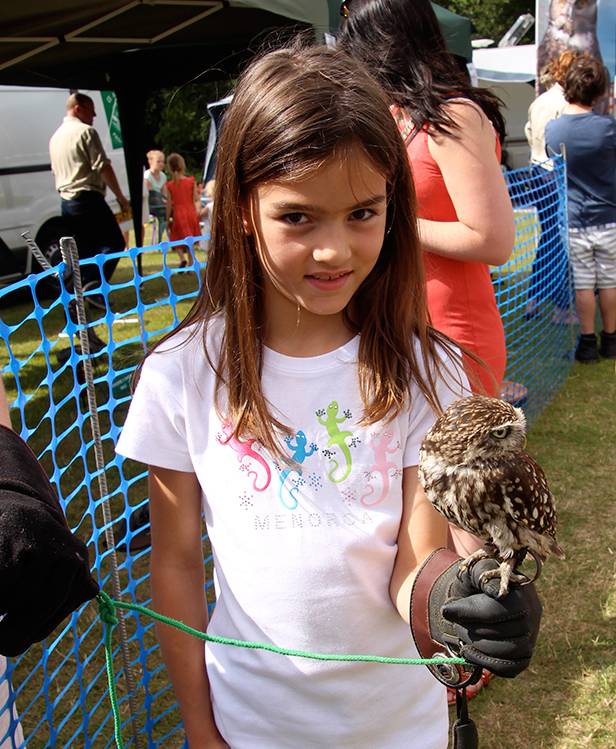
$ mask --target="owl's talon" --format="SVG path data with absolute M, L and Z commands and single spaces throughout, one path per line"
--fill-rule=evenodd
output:
M 474 552 L 465 559 L 461 564 L 459 568 L 460 573 L 472 568 L 474 564 L 484 559 L 494 558 L 495 554 L 495 548 L 492 544 L 486 543 L 484 547 Z
M 487 571 L 481 575 L 480 582 L 483 583 L 495 578 L 502 578 L 501 571 L 500 567 Z
M 515 583 L 521 587 L 535 582 L 540 576 L 542 569 L 542 563 L 534 551 L 530 550 L 527 552 L 534 558 L 536 565 L 536 571 L 533 577 L 531 579 L 526 575 L 520 573 L 518 576 L 516 573 L 516 577 L 522 578 Z

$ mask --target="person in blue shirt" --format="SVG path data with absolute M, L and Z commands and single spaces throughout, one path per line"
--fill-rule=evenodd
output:
M 548 156 L 561 152 L 563 145 L 567 164 L 570 255 L 573 270 L 576 304 L 581 330 L 575 356 L 578 361 L 585 363 L 599 362 L 601 356 L 616 360 L 616 123 L 611 116 L 595 114 L 592 110 L 593 104 L 606 92 L 607 74 L 602 62 L 593 57 L 578 59 L 572 63 L 565 77 L 565 99 L 569 103 L 560 117 L 547 123 L 545 131 L 546 151 Z M 598 346 L 595 332 L 595 317 L 596 307 L 595 288 L 598 293 L 599 304 L 603 325 Z

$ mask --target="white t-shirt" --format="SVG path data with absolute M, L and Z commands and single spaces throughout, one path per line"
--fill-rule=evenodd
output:
M 11 713 L 14 720 L 18 720 L 16 709 L 13 701 L 10 697 L 10 693 L 7 672 L 7 664 L 5 656 L 0 655 L 0 749 L 10 749 L 22 747 L 24 742 L 23 731 L 19 722 L 15 723 L 13 731 L 10 731 L 11 725 Z
M 564 89 L 557 83 L 534 100 L 531 104 L 528 111 L 528 120 L 525 127 L 525 133 L 531 149 L 531 163 L 537 163 L 545 161 L 554 154 L 546 154 L 545 139 L 545 127 L 548 121 L 558 118 L 567 107 L 567 102 L 564 96 Z
M 292 470 L 271 457 L 257 442 L 228 440 L 229 424 L 221 423 L 213 410 L 214 376 L 205 358 L 201 331 L 182 347 L 173 346 L 188 339 L 185 330 L 146 360 L 117 449 L 119 453 L 148 464 L 197 474 L 203 493 L 203 508 L 214 557 L 217 601 L 208 630 L 209 634 L 318 653 L 359 654 L 418 658 L 409 628 L 392 604 L 389 593 L 402 508 L 402 468 L 417 465 L 420 443 L 435 417 L 422 395 L 413 391 L 410 410 L 386 426 L 359 427 L 362 406 L 357 384 L 358 337 L 339 349 L 318 357 L 293 358 L 265 349 L 262 379 L 263 392 L 284 424 L 294 425 L 294 436 L 285 442 L 298 467 Z M 424 667 L 352 662 L 326 662 L 208 643 L 205 652 L 217 726 L 231 749 L 446 749 L 448 722 L 445 690 Z M 443 407 L 460 396 L 459 386 L 441 384 L 439 394 Z M 208 332 L 208 349 L 215 352 L 222 326 L 218 320 Z
M 151 189 L 158 192 L 162 192 L 162 190 L 166 183 L 167 179 L 166 175 L 161 171 L 157 180 L 148 168 L 144 171 L 144 181 L 148 180 L 151 185 Z

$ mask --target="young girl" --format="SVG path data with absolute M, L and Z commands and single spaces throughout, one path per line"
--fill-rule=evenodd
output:
M 418 657 L 409 629 L 411 587 L 416 577 L 432 581 L 441 574 L 418 573 L 425 559 L 442 559 L 448 526 L 425 497 L 417 478 L 418 449 L 437 412 L 461 394 L 465 382 L 450 342 L 427 326 L 425 290 L 410 167 L 381 89 L 351 59 L 324 47 L 277 50 L 252 63 L 242 78 L 226 117 L 218 158 L 210 252 L 203 291 L 185 321 L 147 357 L 117 451 L 149 465 L 152 536 L 151 581 L 154 608 L 203 631 L 207 625 L 201 526 L 203 509 L 214 556 L 217 600 L 208 633 L 313 652 Z M 215 644 L 203 643 L 162 625 L 157 630 L 163 656 L 177 696 L 190 748 L 273 749 L 331 747 L 354 749 L 444 749 L 447 744 L 446 692 L 426 668 L 361 662 L 328 662 Z M 473 599 L 503 606 L 472 587 Z
M 166 184 L 167 180 L 164 172 L 165 160 L 165 156 L 163 152 L 158 150 L 150 150 L 147 154 L 149 169 L 144 172 L 144 177 L 145 189 L 148 195 L 149 212 L 157 219 L 157 242 L 161 243 L 166 227 L 166 207 L 168 196 L 168 192 Z
M 170 237 L 171 241 L 183 239 L 188 236 L 200 236 L 199 219 L 201 215 L 201 206 L 199 193 L 193 177 L 184 177 L 185 162 L 182 156 L 176 153 L 171 153 L 167 159 L 167 165 L 172 174 L 172 180 L 166 183 L 169 196 L 167 203 L 167 222 L 170 227 Z M 186 267 L 187 261 L 181 246 L 176 246 L 180 260 L 180 267 Z M 188 249 L 188 255 L 192 262 L 191 253 Z

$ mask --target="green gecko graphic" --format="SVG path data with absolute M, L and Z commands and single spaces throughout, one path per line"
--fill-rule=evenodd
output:
M 339 483 L 343 481 L 349 476 L 352 465 L 352 460 L 349 447 L 346 443 L 345 438 L 354 436 L 348 431 L 341 432 L 338 425 L 351 418 L 351 414 L 347 411 L 341 418 L 337 418 L 338 411 L 339 407 L 337 401 L 332 401 L 327 408 L 327 415 L 325 421 L 321 418 L 325 412 L 321 409 L 316 412 L 320 424 L 326 427 L 329 436 L 328 447 L 338 446 L 342 452 L 346 460 L 346 470 L 343 476 L 339 478 L 334 478 L 333 474 L 339 467 L 339 463 L 332 457 L 329 462 L 334 464 L 329 473 L 329 478 L 332 482 Z

